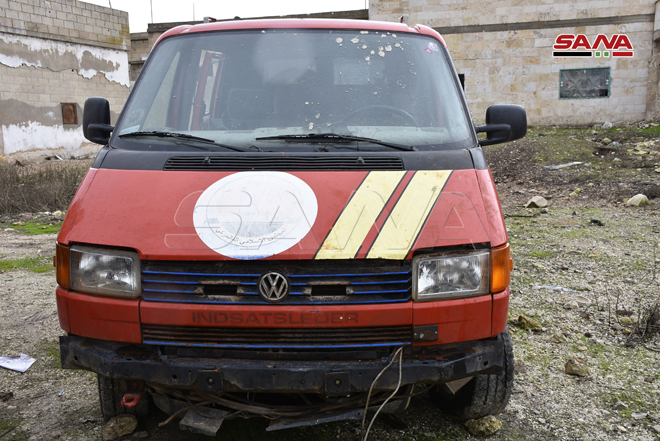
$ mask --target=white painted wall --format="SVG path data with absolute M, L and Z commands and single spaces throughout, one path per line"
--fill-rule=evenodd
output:
M 13 45 L 20 48 L 21 55 L 9 54 L 0 52 L 0 64 L 10 67 L 28 66 L 58 70 L 59 64 L 55 58 L 64 58 L 68 54 L 73 55 L 78 61 L 77 72 L 86 79 L 90 79 L 99 72 L 103 74 L 107 80 L 129 87 L 128 56 L 127 51 L 122 51 L 86 45 L 67 43 L 60 41 L 49 40 L 20 35 L 4 34 L 0 33 L 0 41 L 8 45 Z M 108 62 L 111 68 L 98 70 L 91 68 L 85 68 L 82 57 L 90 57 L 97 60 Z M 71 68 L 76 66 L 67 66 Z

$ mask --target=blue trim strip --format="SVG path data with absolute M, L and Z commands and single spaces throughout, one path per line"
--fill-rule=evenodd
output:
M 359 285 L 373 285 L 396 284 L 406 284 L 411 282 L 408 280 L 404 280 L 402 281 L 395 281 L 373 282 L 350 282 L 350 285 L 346 285 L 344 286 Z M 300 283 L 291 283 L 291 286 L 306 286 L 309 284 L 307 283 L 302 282 Z M 317 286 L 325 286 L 323 285 L 308 285 L 312 287 Z
M 156 292 L 175 293 L 181 293 L 192 294 L 196 294 L 195 291 L 191 291 L 173 290 L 163 290 L 147 289 L 143 289 L 143 292 Z
M 183 284 L 194 285 L 198 285 L 198 282 L 194 282 L 176 281 L 171 281 L 147 280 L 143 280 L 143 283 L 150 283 L 169 284 Z
M 402 293 L 410 291 L 407 289 L 403 289 L 405 290 L 390 290 L 370 291 L 355 291 L 354 294 L 381 294 Z
M 389 343 L 367 344 L 345 345 L 252 345 L 230 344 L 193 343 L 178 343 L 143 340 L 144 344 L 164 345 L 173 346 L 198 347 L 231 348 L 261 348 L 265 349 L 270 348 L 313 349 L 347 348 L 370 347 L 399 346 L 408 346 L 412 344 L 409 342 L 393 342 Z
M 261 303 L 247 302 L 232 302 L 222 301 L 200 300 L 194 300 L 164 299 L 143 297 L 144 301 L 158 302 L 175 303 L 203 304 L 246 305 L 261 305 Z M 360 304 L 369 304 L 392 303 L 401 303 L 411 301 L 407 298 L 402 299 L 387 300 L 371 301 L 363 301 L 341 302 L 308 302 L 286 303 L 283 305 L 328 305 L 328 306 L 345 304 L 349 305 Z
M 394 281 L 374 282 L 351 282 L 353 286 L 354 285 L 370 285 L 391 284 L 406 284 L 411 282 L 408 280 L 404 280 L 402 281 Z
M 259 295 L 259 293 L 257 292 L 251 292 L 245 291 L 245 294 L 248 295 Z M 289 292 L 288 296 L 289 295 L 303 295 L 303 293 L 301 292 Z
M 210 286 L 216 286 L 213 284 L 204 284 L 197 282 L 174 281 L 166 280 L 143 280 L 143 283 L 147 283 L 168 284 L 185 284 L 189 285 Z M 236 284 L 228 285 L 224 286 L 237 286 L 245 285 L 256 286 L 257 284 L 255 281 L 254 283 L 248 282 L 241 282 L 240 285 L 234 285 Z
M 288 277 L 293 278 L 301 278 L 306 277 L 310 278 L 317 277 L 350 277 L 373 276 L 396 275 L 411 274 L 411 270 L 406 272 L 391 272 L 375 273 L 353 274 L 328 274 L 306 275 L 288 275 Z
M 161 274 L 174 275 L 195 276 L 218 277 L 260 277 L 260 274 L 224 274 L 202 273 L 190 273 L 172 272 L 150 271 L 142 271 L 142 274 Z

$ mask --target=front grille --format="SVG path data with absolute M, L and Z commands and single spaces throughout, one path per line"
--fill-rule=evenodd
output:
M 212 304 L 263 304 L 267 302 L 259 295 L 257 283 L 260 276 L 268 271 L 278 271 L 286 276 L 290 285 L 290 294 L 278 304 L 299 305 L 391 303 L 405 302 L 411 299 L 411 262 L 371 261 L 352 260 L 348 261 L 309 261 L 302 263 L 298 261 L 288 262 L 266 261 L 190 262 L 142 261 L 142 295 L 144 300 L 149 301 Z
M 151 325 L 142 325 L 143 343 L 148 344 L 221 348 L 238 348 L 253 349 L 266 348 L 305 349 L 373 347 L 407 345 L 412 341 L 412 326 L 357 328 L 309 328 L 291 329 L 269 328 L 225 328 L 203 327 L 186 327 Z
M 274 156 L 270 155 L 242 157 L 220 156 L 176 156 L 169 158 L 164 166 L 164 170 L 175 171 L 351 171 L 359 171 L 400 170 L 404 170 L 402 158 L 395 156 L 361 155 L 342 155 L 325 154 L 318 156 Z

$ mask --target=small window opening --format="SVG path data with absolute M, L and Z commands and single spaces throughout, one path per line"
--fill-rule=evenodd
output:
M 62 115 L 63 124 L 73 124 L 77 125 L 78 123 L 77 111 L 77 107 L 75 103 L 61 103 Z
M 559 80 L 560 84 L 560 99 L 602 98 L 610 96 L 610 67 L 606 68 L 568 69 L 560 70 L 560 76 Z

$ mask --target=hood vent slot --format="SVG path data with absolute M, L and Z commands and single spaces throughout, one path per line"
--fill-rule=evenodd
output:
M 177 171 L 345 171 L 404 170 L 403 162 L 400 157 L 394 156 L 357 155 L 345 156 L 277 156 L 266 155 L 262 156 L 237 157 L 219 156 L 176 156 L 169 158 L 164 166 L 164 170 Z

